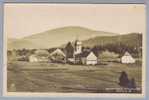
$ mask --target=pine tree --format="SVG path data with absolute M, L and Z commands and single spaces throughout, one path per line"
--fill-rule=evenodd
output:
M 121 71 L 121 76 L 119 78 L 119 85 L 123 87 L 128 87 L 129 81 L 127 73 L 124 71 L 122 73 Z

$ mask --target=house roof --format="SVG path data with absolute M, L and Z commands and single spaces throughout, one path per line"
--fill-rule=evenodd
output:
M 126 51 L 124 55 L 125 56 L 131 56 L 131 54 L 130 53 Z
M 134 59 L 132 55 L 128 52 L 124 52 L 126 53 L 120 58 L 127 57 Z
M 66 56 L 62 50 L 57 48 L 57 49 L 50 54 L 50 56 L 54 55 L 55 54 L 63 55 L 65 57 Z
M 89 60 L 93 59 L 91 60 L 95 59 L 93 60 L 97 59 L 97 56 L 92 52 L 91 51 L 87 57 L 87 59 L 91 59 Z

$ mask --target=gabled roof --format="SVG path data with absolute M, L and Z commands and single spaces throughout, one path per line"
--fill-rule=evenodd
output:
M 97 59 L 97 56 L 92 52 L 90 52 L 87 57 L 87 59 Z
M 54 55 L 55 54 L 63 55 L 65 57 L 66 56 L 63 52 L 62 50 L 57 48 L 57 49 L 50 54 L 50 56 Z
M 124 55 L 122 56 L 131 56 L 131 54 L 130 53 L 126 51 Z

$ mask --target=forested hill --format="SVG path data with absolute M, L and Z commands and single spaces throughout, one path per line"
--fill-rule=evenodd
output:
M 100 36 L 100 37 L 98 36 L 94 38 L 91 38 L 87 40 L 83 41 L 83 46 L 91 47 L 98 46 L 102 46 L 110 44 L 117 45 L 125 45 L 131 47 L 141 47 L 142 45 L 142 34 L 136 33 L 131 33 L 129 34 L 122 35 L 112 36 L 107 36 L 109 37 L 105 36 Z

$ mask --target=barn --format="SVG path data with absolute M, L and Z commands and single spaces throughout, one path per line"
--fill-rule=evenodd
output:
M 50 58 L 53 62 L 57 62 L 64 63 L 66 62 L 66 56 L 62 50 L 57 48 L 57 49 L 50 54 Z
M 121 63 L 127 64 L 131 63 L 135 63 L 135 59 L 133 58 L 129 52 L 125 52 L 125 53 L 121 58 Z

